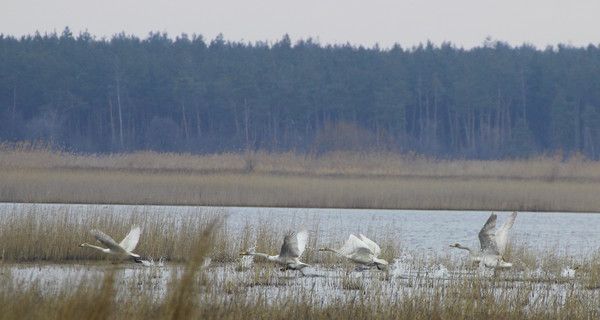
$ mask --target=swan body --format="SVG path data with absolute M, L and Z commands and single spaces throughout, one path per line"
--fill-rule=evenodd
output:
M 378 257 L 381 252 L 381 248 L 376 243 L 360 233 L 360 239 L 351 234 L 345 244 L 339 249 L 333 249 L 328 247 L 324 247 L 318 250 L 321 251 L 330 251 L 342 256 L 358 264 L 369 266 L 376 266 L 379 270 L 388 265 L 388 262 Z
M 457 243 L 450 245 L 452 247 L 467 250 L 475 263 L 483 263 L 484 266 L 491 268 L 508 268 L 512 267 L 512 264 L 504 261 L 502 257 L 505 251 L 508 241 L 508 235 L 513 225 L 517 215 L 515 210 L 496 232 L 495 230 L 497 217 L 496 213 L 492 213 L 478 234 L 480 242 L 481 252 L 477 253 L 472 250 Z
M 124 239 L 119 243 L 101 231 L 93 228 L 90 232 L 96 239 L 100 243 L 108 248 L 104 248 L 87 243 L 83 243 L 79 246 L 93 248 L 108 254 L 113 255 L 121 259 L 132 259 L 137 262 L 141 262 L 139 255 L 132 252 L 138 244 L 141 233 L 140 227 L 134 225 Z
M 580 267 L 579 265 L 572 268 L 568 267 L 567 267 L 561 270 L 561 277 L 569 278 L 571 279 L 575 278 L 576 272 Z
M 304 230 L 299 232 L 292 232 L 287 234 L 284 238 L 284 242 L 280 250 L 279 255 L 270 255 L 263 253 L 243 251 L 240 255 L 245 255 L 258 256 L 267 260 L 278 264 L 282 266 L 282 271 L 289 270 L 299 270 L 304 274 L 302 270 L 311 266 L 299 260 L 306 247 L 308 240 L 308 232 Z

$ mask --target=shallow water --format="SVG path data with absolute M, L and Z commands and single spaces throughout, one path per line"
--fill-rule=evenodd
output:
M 311 276 L 303 276 L 297 271 L 279 271 L 279 267 L 268 264 L 252 264 L 248 267 L 240 269 L 230 264 L 214 265 L 203 269 L 206 281 L 198 299 L 206 303 L 227 304 L 236 299 L 251 304 L 265 298 L 270 305 L 285 304 L 292 300 L 308 302 L 315 306 L 327 306 L 333 304 L 350 302 L 356 299 L 374 299 L 390 303 L 415 295 L 424 294 L 433 296 L 445 287 L 462 286 L 467 281 L 475 281 L 493 287 L 498 300 L 513 296 L 518 297 L 525 285 L 534 294 L 541 294 L 551 299 L 562 299 L 575 288 L 585 290 L 570 279 L 563 279 L 539 277 L 526 283 L 523 272 L 512 272 L 497 277 L 475 270 L 449 271 L 443 264 L 430 267 L 412 265 L 396 260 L 385 272 L 374 269 L 358 271 L 351 268 L 322 268 L 315 266 Z M 42 293 L 73 293 L 80 288 L 101 286 L 103 276 L 114 270 L 117 299 L 128 299 L 133 295 L 142 293 L 159 301 L 167 296 L 170 286 L 178 284 L 174 280 L 182 275 L 183 265 L 169 264 L 157 266 L 144 266 L 133 263 L 113 264 L 106 262 L 96 263 L 2 265 L 3 288 L 18 288 L 24 290 L 33 286 Z M 599 294 L 598 290 L 587 290 L 591 301 L 597 301 Z
M 286 304 L 291 299 L 309 299 L 316 307 L 366 298 L 392 302 L 411 295 L 439 293 L 440 288 L 460 287 L 465 280 L 484 281 L 495 288 L 494 294 L 501 299 L 522 294 L 522 288 L 527 285 L 532 295 L 542 294 L 552 299 L 563 299 L 575 286 L 589 293 L 591 301 L 600 300 L 600 290 L 586 290 L 583 280 L 579 275 L 559 270 L 529 270 L 514 268 L 497 277 L 486 270 L 470 269 L 460 262 L 470 261 L 465 252 L 449 248 L 449 244 L 457 242 L 478 248 L 477 234 L 492 212 L 486 211 L 469 212 L 453 211 L 378 210 L 216 207 L 92 205 L 46 204 L 22 204 L 0 203 L 0 214 L 33 212 L 49 217 L 67 212 L 76 221 L 84 223 L 86 215 L 113 215 L 118 218 L 141 217 L 148 213 L 164 215 L 166 223 L 176 223 L 188 215 L 210 214 L 226 216 L 224 225 L 228 233 L 241 233 L 264 225 L 281 230 L 309 230 L 316 245 L 340 246 L 350 233 L 363 234 L 383 244 L 398 244 L 402 246 L 401 255 L 393 260 L 385 271 L 370 270 L 358 271 L 348 264 L 324 265 L 314 263 L 305 276 L 295 271 L 280 271 L 278 266 L 266 263 L 255 263 L 251 257 L 244 257 L 235 263 L 213 263 L 202 267 L 205 284 L 201 298 L 206 303 L 227 303 L 234 299 L 245 299 L 250 304 L 267 297 L 269 304 Z M 183 264 L 153 262 L 142 264 L 126 262 L 117 265 L 105 260 L 62 264 L 0 264 L 2 289 L 9 287 L 23 289 L 33 285 L 45 292 L 60 292 L 77 290 L 83 284 L 98 286 L 108 271 L 114 270 L 117 295 L 126 298 L 137 292 L 160 300 L 164 298 L 176 278 L 182 275 Z M 582 257 L 597 250 L 600 244 L 597 228 L 600 223 L 600 214 L 582 213 L 545 213 L 519 212 L 510 236 L 510 242 L 541 250 L 558 249 L 560 254 Z M 509 216 L 510 212 L 497 212 L 499 226 Z M 425 261 L 419 255 L 433 258 Z M 524 307 L 541 308 L 537 304 Z M 445 255 L 448 259 L 435 259 Z

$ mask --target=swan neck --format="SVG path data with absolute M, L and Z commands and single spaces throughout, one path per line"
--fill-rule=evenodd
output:
M 345 257 L 347 256 L 341 253 L 335 249 L 329 248 L 328 247 L 324 248 L 325 251 L 329 251 L 337 254 L 343 257 Z
M 253 252 L 255 253 L 247 253 L 247 255 L 249 255 L 258 256 L 268 260 L 273 261 L 274 256 L 271 256 L 263 253 L 259 253 Z
M 457 246 L 457 248 L 461 249 L 466 250 L 473 256 L 475 256 L 475 254 L 471 248 L 463 246 Z
M 91 244 L 85 243 L 81 245 L 85 246 L 83 247 L 88 247 L 93 248 L 95 249 L 106 253 L 110 251 L 110 249 L 99 247 Z

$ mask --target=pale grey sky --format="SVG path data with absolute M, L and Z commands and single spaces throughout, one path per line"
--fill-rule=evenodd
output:
M 293 42 L 311 37 L 323 44 L 349 44 L 371 47 L 377 43 L 385 49 L 397 43 L 406 48 L 430 41 L 437 45 L 447 40 L 459 47 L 470 48 L 481 45 L 487 36 L 517 46 L 527 43 L 542 49 L 548 45 L 565 44 L 576 46 L 600 45 L 600 0 L 592 0 L 361 0 L 304 0 L 300 1 L 270 0 L 163 1 L 147 0 L 4 0 L 0 12 L 0 33 L 17 37 L 34 33 L 61 32 L 67 25 L 76 35 L 85 30 L 98 38 L 107 37 L 122 32 L 144 38 L 151 32 L 166 32 L 172 39 L 183 33 L 203 35 L 208 42 L 221 32 L 226 40 L 247 42 L 266 41 L 270 43 L 280 40 L 287 32 Z

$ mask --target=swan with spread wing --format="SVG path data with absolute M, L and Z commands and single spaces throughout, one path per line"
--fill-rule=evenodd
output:
M 495 268 L 509 268 L 513 265 L 503 260 L 503 256 L 508 242 L 508 235 L 513 225 L 517 215 L 515 210 L 507 219 L 497 231 L 495 230 L 497 218 L 496 214 L 492 213 L 478 234 L 480 240 L 481 252 L 474 252 L 471 248 L 465 247 L 457 243 L 450 245 L 452 247 L 467 250 L 475 263 L 483 263 L 486 267 Z
M 345 244 L 340 249 L 333 249 L 328 247 L 324 247 L 318 250 L 321 251 L 330 251 L 347 258 L 355 263 L 371 267 L 371 266 L 375 266 L 380 270 L 389 264 L 388 262 L 377 257 L 381 254 L 381 248 L 376 243 L 360 233 L 360 239 L 352 234 L 351 234 Z
M 89 247 L 117 257 L 121 259 L 132 259 L 136 262 L 141 262 L 139 255 L 132 252 L 137 246 L 141 234 L 141 230 L 139 226 L 134 225 L 124 239 L 119 243 L 101 231 L 93 228 L 90 232 L 96 239 L 100 243 L 108 248 L 104 248 L 87 243 L 80 244 L 80 247 Z
M 308 232 L 304 230 L 299 232 L 289 232 L 284 238 L 284 242 L 278 255 L 270 255 L 263 253 L 243 251 L 240 255 L 246 256 L 257 256 L 276 263 L 283 266 L 282 271 L 287 270 L 300 270 L 304 275 L 303 269 L 311 266 L 305 263 L 304 263 L 299 260 L 305 250 L 308 240 Z

